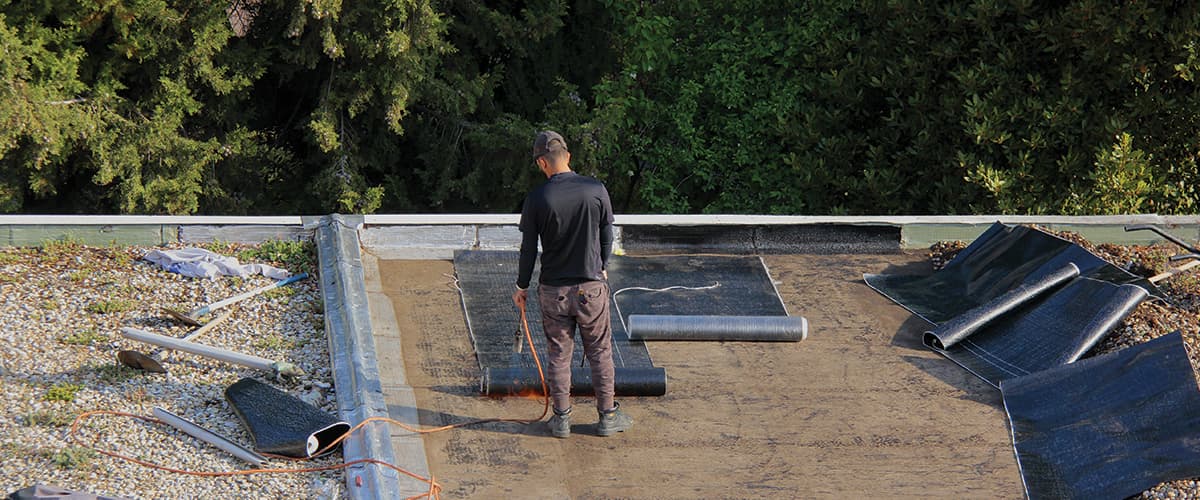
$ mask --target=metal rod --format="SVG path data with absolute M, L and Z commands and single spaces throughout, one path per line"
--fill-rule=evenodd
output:
M 156 418 L 189 435 L 212 445 L 240 459 L 256 466 L 261 467 L 267 463 L 267 459 L 261 455 L 238 444 L 224 437 L 170 412 L 160 407 L 153 407 L 153 413 Z
M 252 368 L 268 371 L 276 371 L 277 364 L 273 361 L 263 358 L 187 341 L 180 339 L 159 335 L 146 331 L 124 326 L 121 330 L 123 337 L 131 340 L 190 353 Z
M 232 312 L 227 310 L 226 312 L 209 322 L 197 328 L 180 339 L 186 341 L 191 341 L 219 325 L 230 317 Z M 150 357 L 157 361 L 161 361 L 161 357 L 171 349 L 161 348 L 150 354 Z
M 1149 225 L 1133 225 L 1129 226 L 1125 226 L 1123 230 L 1128 231 L 1149 230 L 1158 234 L 1169 241 L 1187 250 L 1191 253 L 1200 253 L 1200 250 L 1185 242 L 1177 237 L 1162 230 L 1155 226 Z

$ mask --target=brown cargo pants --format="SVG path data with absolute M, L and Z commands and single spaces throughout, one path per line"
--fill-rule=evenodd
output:
M 612 409 L 614 405 L 614 364 L 612 358 L 610 307 L 610 291 L 606 281 L 592 281 L 570 286 L 553 286 L 539 285 L 539 302 L 542 314 L 543 328 L 548 344 L 548 385 L 553 404 L 556 409 L 565 410 L 570 408 L 571 365 L 574 348 L 574 330 L 578 326 L 585 355 L 590 365 L 597 409 L 601 411 Z

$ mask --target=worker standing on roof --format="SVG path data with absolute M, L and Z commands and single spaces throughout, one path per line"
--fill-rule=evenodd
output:
M 512 298 L 517 307 L 524 309 L 540 240 L 542 248 L 538 296 L 548 348 L 548 384 L 554 412 L 548 423 L 552 435 L 563 439 L 570 435 L 571 399 L 571 360 L 574 349 L 574 331 L 578 325 L 586 357 L 589 362 L 599 418 L 597 434 L 605 437 L 632 427 L 633 419 L 620 410 L 614 399 L 614 368 L 611 343 L 610 296 L 606 270 L 613 243 L 613 217 L 610 198 L 605 186 L 597 179 L 577 174 L 569 168 L 570 154 L 563 136 L 553 131 L 542 131 L 536 137 L 533 144 L 533 161 L 549 180 L 526 196 L 519 227 L 523 235 L 520 253 L 519 277 Z

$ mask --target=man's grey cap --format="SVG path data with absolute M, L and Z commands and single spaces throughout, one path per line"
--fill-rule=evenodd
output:
M 547 130 L 538 133 L 533 144 L 533 156 L 535 159 L 549 152 L 559 150 L 568 151 L 567 145 L 562 136 L 558 133 L 553 131 Z

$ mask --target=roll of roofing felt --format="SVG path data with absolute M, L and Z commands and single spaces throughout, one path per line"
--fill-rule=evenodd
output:
M 1024 283 L 993 299 L 982 305 L 969 310 L 950 320 L 924 333 L 923 341 L 926 345 L 939 350 L 944 350 L 969 336 L 986 325 L 1020 307 L 1028 304 L 1035 299 L 1079 276 L 1079 269 L 1075 264 L 1068 262 L 1065 266 L 1032 282 Z
M 332 415 L 300 399 L 270 385 L 252 378 L 244 378 L 225 389 L 225 396 L 251 436 L 256 451 L 299 458 L 312 458 L 316 452 L 329 453 L 327 447 L 352 428 L 348 423 L 337 419 Z
M 799 316 L 712 316 L 690 315 L 631 315 L 629 319 L 628 332 L 631 339 L 652 340 L 715 340 L 738 341 L 800 341 L 807 337 L 807 320 Z
M 536 368 L 522 367 L 489 367 L 484 369 L 481 381 L 481 394 L 491 396 L 502 396 L 536 394 L 542 394 L 541 382 Z M 657 367 L 628 368 L 616 367 L 614 390 L 616 396 L 663 396 L 666 391 L 666 380 L 665 369 Z M 571 395 L 594 395 L 590 370 L 583 368 L 572 368 Z

